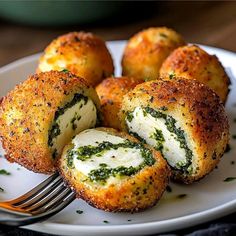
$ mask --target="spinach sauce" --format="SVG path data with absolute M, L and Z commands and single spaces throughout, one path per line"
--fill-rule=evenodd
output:
M 88 97 L 87 97 L 82 94 L 76 93 L 71 101 L 67 103 L 62 107 L 59 107 L 55 113 L 53 122 L 48 134 L 48 143 L 49 147 L 52 147 L 54 143 L 53 142 L 54 139 L 61 134 L 61 130 L 60 130 L 58 118 L 66 112 L 66 110 L 70 108 L 79 102 L 83 101 L 83 105 L 81 102 L 81 106 L 80 108 L 84 105 L 86 105 L 88 100 Z M 71 122 L 72 126 L 73 131 L 74 130 L 77 128 L 75 123 L 75 120 L 78 120 L 82 117 L 74 117 Z M 56 150 L 53 150 L 53 158 L 56 158 Z
M 108 178 L 112 176 L 114 177 L 121 176 L 129 176 L 133 175 L 137 173 L 146 166 L 151 166 L 156 162 L 150 150 L 144 147 L 143 143 L 136 143 L 126 140 L 122 143 L 115 144 L 108 141 L 104 141 L 97 146 L 93 146 L 89 145 L 80 147 L 75 150 L 73 148 L 67 151 L 67 163 L 68 167 L 73 168 L 73 159 L 76 158 L 82 161 L 85 161 L 89 159 L 95 154 L 98 158 L 105 152 L 112 149 L 116 150 L 119 148 L 133 148 L 139 150 L 143 159 L 143 161 L 139 166 L 135 167 L 132 166 L 128 167 L 120 166 L 113 168 L 108 167 L 105 163 L 101 163 L 98 169 L 91 170 L 88 176 L 89 180 L 94 182 L 98 182 L 105 183 Z

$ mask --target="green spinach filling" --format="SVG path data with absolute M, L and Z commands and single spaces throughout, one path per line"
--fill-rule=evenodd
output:
M 150 138 L 154 138 L 152 139 L 156 140 L 156 142 L 155 149 L 161 152 L 162 152 L 164 145 L 163 147 L 163 142 L 165 141 L 162 131 L 158 129 L 155 129 L 155 132 L 150 135 Z
M 119 148 L 134 148 L 139 150 L 143 159 L 142 163 L 136 167 L 130 166 L 131 167 L 120 166 L 113 168 L 108 167 L 107 164 L 103 163 L 100 164 L 98 169 L 91 170 L 88 175 L 89 181 L 100 182 L 105 183 L 108 178 L 112 176 L 114 177 L 121 176 L 129 176 L 133 175 L 137 173 L 146 166 L 151 166 L 155 163 L 155 159 L 152 154 L 150 150 L 144 147 L 143 143 L 136 143 L 126 140 L 122 143 L 115 144 L 108 141 L 104 141 L 97 146 L 93 146 L 89 145 L 80 147 L 75 150 L 73 148 L 67 151 L 67 163 L 68 167 L 73 168 L 73 159 L 76 158 L 82 161 L 85 161 L 89 159 L 95 154 L 98 158 L 105 152 L 109 150 L 116 150 Z
M 189 173 L 193 170 L 192 169 L 191 167 L 193 154 L 189 147 L 188 147 L 184 132 L 180 127 L 176 127 L 176 121 L 172 116 L 165 114 L 162 112 L 158 110 L 154 109 L 150 107 L 142 107 L 144 116 L 148 113 L 149 114 L 153 117 L 157 119 L 164 119 L 167 130 L 172 133 L 175 134 L 175 139 L 179 142 L 179 146 L 185 150 L 185 154 L 186 160 L 177 163 L 176 166 L 172 167 L 174 169 L 180 170 L 184 172 Z M 155 131 L 150 137 L 156 140 L 156 144 L 155 149 L 156 149 L 162 152 L 164 147 L 163 144 L 165 141 L 164 137 L 161 130 L 157 129 L 155 129 Z M 140 136 L 136 135 L 137 139 Z M 160 109 L 164 111 L 167 109 Z M 130 111 L 128 114 L 129 114 L 130 117 Z M 127 117 L 126 117 L 128 121 L 129 121 Z
M 80 108 L 85 105 L 87 104 L 88 98 L 82 94 L 76 93 L 71 101 L 67 103 L 62 107 L 59 107 L 55 113 L 53 122 L 48 134 L 48 146 L 51 147 L 53 146 L 53 140 L 58 136 L 62 133 L 61 132 L 59 124 L 59 117 L 64 114 L 67 110 L 76 104 L 82 101 L 84 102 L 82 103 Z M 77 117 L 80 118 L 74 117 L 71 122 L 72 126 L 72 128 L 74 131 L 77 127 L 75 123 L 73 123 L 77 120 L 78 120 L 82 117 Z M 53 153 L 57 153 L 55 151 L 55 149 Z

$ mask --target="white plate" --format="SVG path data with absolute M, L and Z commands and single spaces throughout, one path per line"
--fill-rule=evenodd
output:
M 69 235 L 122 235 L 140 235 L 165 232 L 191 226 L 217 218 L 233 212 L 236 208 L 236 181 L 228 182 L 223 181 L 226 177 L 236 176 L 236 140 L 231 139 L 230 142 L 232 149 L 229 153 L 225 154 L 221 162 L 215 171 L 198 183 L 188 186 L 171 183 L 172 193 L 165 193 L 160 202 L 154 207 L 146 211 L 134 214 L 124 213 L 108 213 L 95 209 L 91 207 L 81 200 L 76 200 L 60 213 L 53 217 L 43 222 L 28 226 L 26 228 L 38 231 L 56 234 Z M 10 176 L 6 176 L 0 175 L 0 186 L 6 190 L 0 194 L 0 201 L 16 197 L 28 190 L 44 179 L 46 175 L 36 174 L 31 172 L 16 164 L 10 164 L 4 158 L 0 158 L 0 169 L 5 169 L 12 173 Z M 17 61 L 6 66 L 0 69 L 0 96 L 4 95 L 17 84 L 25 79 L 30 74 L 34 73 L 39 55 L 37 54 Z M 224 66 L 231 70 L 232 87 L 226 108 L 229 116 L 231 134 L 236 134 L 236 123 L 232 121 L 236 116 L 236 82 L 232 77 L 236 78 L 236 54 L 220 49 L 209 47 L 204 47 L 209 53 L 216 54 L 222 62 Z M 111 50 L 117 70 L 115 74 L 120 75 L 120 60 L 125 42 L 123 41 L 109 42 L 108 45 Z M 179 194 L 187 194 L 186 198 L 180 199 L 175 198 Z M 77 214 L 75 210 L 82 210 L 84 214 Z M 235 165 L 230 164 L 235 160 Z M 107 221 L 110 223 L 103 223 Z

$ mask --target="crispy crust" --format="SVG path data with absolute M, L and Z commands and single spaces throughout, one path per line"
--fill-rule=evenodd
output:
M 211 89 L 195 80 L 189 80 L 178 78 L 174 80 L 162 80 L 146 82 L 137 86 L 124 97 L 121 110 L 119 114 L 123 130 L 128 131 L 125 122 L 125 115 L 127 111 L 132 111 L 135 107 L 142 106 L 148 106 L 155 109 L 165 106 L 168 110 L 163 112 L 171 116 L 177 120 L 181 128 L 184 130 L 187 137 L 187 141 L 194 155 L 193 160 L 193 165 L 195 170 L 191 175 L 185 174 L 179 171 L 172 171 L 174 180 L 175 179 L 185 183 L 191 183 L 200 179 L 213 170 L 216 166 L 224 153 L 227 144 L 229 140 L 229 129 L 227 116 L 224 107 L 219 98 Z
M 169 74 L 174 74 L 178 77 L 182 77 L 188 79 L 195 79 L 200 82 L 205 84 L 215 91 L 225 104 L 227 97 L 229 91 L 228 88 L 230 81 L 223 67 L 218 59 L 215 55 L 210 55 L 202 49 L 195 45 L 190 45 L 188 46 L 181 47 L 172 52 L 162 65 L 160 72 L 161 76 L 165 76 Z
M 99 83 L 105 78 L 112 75 L 114 72 L 114 68 L 112 58 L 106 46 L 104 41 L 99 37 L 91 33 L 81 32 L 73 32 L 63 35 L 52 41 L 49 45 L 45 50 L 44 55 L 40 59 L 38 67 L 36 72 L 43 72 L 53 70 L 60 70 L 67 69 L 76 75 L 85 79 L 91 86 L 95 86 Z
M 99 209 L 112 212 L 124 211 L 127 212 L 134 212 L 143 210 L 156 204 L 162 195 L 169 181 L 170 171 L 166 162 L 163 158 L 160 153 L 149 147 L 151 149 L 154 156 L 157 161 L 154 165 L 150 167 L 148 166 L 135 175 L 121 180 L 118 184 L 113 184 L 106 186 L 101 185 L 87 181 L 81 181 L 85 178 L 83 174 L 74 169 L 68 168 L 66 158 L 67 150 L 72 146 L 68 145 L 64 150 L 62 156 L 58 161 L 59 170 L 65 181 L 76 193 L 78 198 L 82 198 L 91 205 Z M 110 134 L 122 137 L 130 140 L 137 143 L 139 141 L 125 133 L 122 133 L 110 128 L 98 128 L 98 130 L 104 131 Z
M 99 110 L 99 102 L 96 93 L 92 88 L 88 86 L 84 80 L 69 73 L 52 71 L 33 75 L 31 76 L 21 84 L 17 86 L 4 97 L 0 107 L 0 132 L 3 146 L 6 151 L 8 160 L 12 162 L 16 162 L 35 172 L 47 173 L 51 173 L 55 171 L 54 163 L 51 151 L 48 146 L 48 131 L 50 128 L 54 118 L 55 113 L 60 105 L 62 106 L 73 98 L 74 93 L 82 93 L 91 98 Z
M 105 127 L 111 127 L 120 130 L 121 128 L 120 122 L 118 117 L 118 113 L 121 107 L 121 103 L 124 95 L 132 89 L 137 85 L 143 82 L 143 80 L 133 78 L 129 77 L 111 77 L 104 80 L 96 87 L 96 91 L 99 97 L 101 105 L 101 109 L 103 116 L 103 124 L 101 124 Z
M 132 76 L 146 80 L 150 80 L 157 79 L 159 74 L 159 70 L 163 62 L 173 50 L 181 46 L 186 45 L 181 35 L 171 29 L 164 27 L 158 27 L 156 28 L 149 28 L 138 33 L 133 36 L 128 42 L 125 49 L 122 60 L 122 74 L 126 76 Z

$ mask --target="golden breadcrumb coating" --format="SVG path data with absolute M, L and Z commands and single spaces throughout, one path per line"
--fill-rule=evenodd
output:
M 209 54 L 199 47 L 195 45 L 190 45 L 188 46 L 180 47 L 170 54 L 168 58 L 164 62 L 161 67 L 160 72 L 161 76 L 165 76 L 169 75 L 169 78 L 174 79 L 176 75 L 176 77 L 182 77 L 188 79 L 195 79 L 204 84 L 208 86 L 216 92 L 223 102 L 226 102 L 227 97 L 229 89 L 228 88 L 230 81 L 223 67 L 218 59 L 215 55 L 211 55 Z
M 145 147 L 151 150 L 152 154 L 156 161 L 152 166 L 146 166 L 136 174 L 116 179 L 119 182 L 102 185 L 98 183 L 85 180 L 86 176 L 74 168 L 72 170 L 67 164 L 67 151 L 71 148 L 71 144 L 66 146 L 61 157 L 58 161 L 59 170 L 65 181 L 76 193 L 78 198 L 82 198 L 91 205 L 99 209 L 112 212 L 124 211 L 127 212 L 136 212 L 151 207 L 157 203 L 165 190 L 169 180 L 170 174 L 170 169 L 160 153 L 145 144 Z M 124 138 L 134 142 L 139 142 L 134 138 L 125 133 L 122 133 L 110 128 L 98 128 L 98 130 L 106 132 L 109 134 Z
M 48 134 L 53 122 L 57 110 L 69 101 L 71 101 L 75 93 L 80 93 L 92 99 L 99 110 L 99 101 L 95 90 L 88 86 L 84 80 L 68 72 L 62 72 L 53 71 L 36 74 L 31 76 L 22 83 L 18 85 L 3 98 L 0 107 L 0 132 L 3 146 L 6 152 L 6 156 L 9 161 L 17 163 L 35 172 L 47 173 L 51 173 L 55 171 L 54 163 L 55 161 L 52 156 L 52 151 L 48 145 Z
M 39 61 L 37 72 L 43 72 L 52 70 L 56 70 L 60 71 L 64 69 L 68 69 L 70 71 L 74 74 L 85 79 L 91 86 L 95 86 L 99 83 L 105 78 L 111 76 L 114 72 L 114 68 L 112 58 L 106 46 L 104 41 L 99 37 L 91 33 L 81 32 L 73 32 L 61 36 L 51 42 L 44 52 Z
M 123 130 L 127 131 L 127 127 L 125 119 L 127 112 L 132 111 L 137 107 L 149 107 L 155 110 L 157 110 L 174 118 L 180 126 L 180 128 L 184 131 L 186 140 L 193 153 L 192 162 L 192 173 L 182 172 L 183 171 L 172 169 L 173 179 L 186 183 L 191 183 L 202 178 L 213 170 L 219 162 L 225 151 L 229 138 L 229 128 L 227 116 L 223 105 L 219 98 L 211 89 L 195 80 L 188 80 L 180 78 L 176 78 L 173 80 L 162 80 L 146 82 L 135 87 L 135 89 L 126 94 L 123 99 L 122 108 L 119 114 L 122 122 Z
M 121 129 L 120 122 L 118 117 L 118 113 L 121 107 L 121 103 L 124 95 L 138 84 L 143 82 L 143 80 L 133 78 L 129 77 L 111 77 L 104 80 L 96 87 L 96 91 L 99 97 L 101 105 L 101 110 L 103 117 L 103 126 L 106 127 L 111 127 L 119 130 Z
M 134 35 L 128 42 L 125 48 L 122 60 L 122 74 L 125 76 L 132 76 L 136 78 L 140 78 L 146 80 L 153 80 L 158 78 L 160 68 L 163 62 L 169 55 L 173 50 L 181 46 L 186 45 L 181 35 L 171 29 L 164 27 L 159 27 L 153 28 L 153 27 L 144 30 Z

